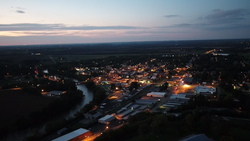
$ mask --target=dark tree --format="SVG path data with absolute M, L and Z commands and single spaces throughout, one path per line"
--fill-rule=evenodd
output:
M 138 83 L 136 82 L 132 82 L 129 88 L 129 91 L 133 91 L 131 90 L 136 89 L 138 88 Z

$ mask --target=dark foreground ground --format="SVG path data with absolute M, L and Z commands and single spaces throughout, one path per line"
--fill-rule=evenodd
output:
M 16 123 L 17 119 L 21 118 L 22 117 L 28 117 L 30 112 L 37 111 L 41 109 L 46 105 L 52 101 L 52 99 L 50 98 L 39 96 L 29 94 L 20 90 L 0 90 L 0 122 L 1 120 L 0 128 L 3 127 L 10 126 Z

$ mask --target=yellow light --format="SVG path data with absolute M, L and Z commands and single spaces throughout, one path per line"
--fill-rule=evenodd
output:
M 190 87 L 190 85 L 185 84 L 182 86 L 186 88 Z

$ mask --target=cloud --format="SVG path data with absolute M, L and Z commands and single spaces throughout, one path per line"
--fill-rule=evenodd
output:
M 26 13 L 22 10 L 16 10 L 17 13 L 25 14 L 23 13 Z
M 163 17 L 169 18 L 173 18 L 180 17 L 180 15 L 166 15 Z
M 122 25 L 116 26 L 67 26 L 63 24 L 46 24 L 28 23 L 20 23 L 18 24 L 0 24 L 0 31 L 33 31 L 50 30 L 114 30 L 131 29 L 143 29 L 143 27 L 127 26 L 120 26 Z
M 179 24 L 175 24 L 167 26 L 159 26 L 155 28 L 177 28 L 186 27 L 190 27 L 194 24 L 185 23 L 181 23 Z
M 184 32 L 174 31 L 163 30 L 159 29 L 161 30 L 157 29 L 152 29 L 154 30 L 150 29 L 152 30 L 146 30 L 140 31 L 142 30 L 136 31 L 132 30 L 134 31 L 126 31 L 125 34 L 133 34 L 131 35 L 138 34 L 147 34 L 151 35 L 164 34 L 178 33 L 182 33 Z
M 227 10 L 215 9 L 206 15 L 202 16 L 201 16 L 195 20 L 194 19 L 192 23 L 182 23 L 165 26 L 157 27 L 158 28 L 190 28 L 194 29 L 211 30 L 225 30 L 242 29 L 247 29 L 245 30 L 249 31 L 248 29 L 250 26 L 249 16 L 250 12 L 248 10 L 244 9 L 237 9 Z
M 15 7 L 11 6 L 11 10 L 9 11 L 16 13 L 23 14 L 27 13 L 25 11 L 25 8 L 19 7 Z
M 203 17 L 200 17 L 199 19 L 207 21 L 207 22 L 216 24 L 229 23 L 236 22 L 246 19 L 245 16 L 249 14 L 249 12 L 245 9 L 238 9 L 228 10 L 214 9 L 211 13 Z
M 231 23 L 233 24 L 213 24 L 204 22 L 202 23 L 186 23 L 176 24 L 168 26 L 161 26 L 156 28 L 182 28 L 180 29 L 187 28 L 195 29 L 212 30 L 216 30 L 214 31 L 221 30 L 225 30 L 242 29 L 247 29 L 249 31 L 248 29 L 250 29 L 250 24 L 242 24 L 244 23 L 235 24 Z
M 25 8 L 20 7 L 16 7 L 16 9 L 23 10 L 25 10 Z

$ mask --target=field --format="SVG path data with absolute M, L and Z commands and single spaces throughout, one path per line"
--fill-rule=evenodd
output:
M 0 93 L 0 114 L 1 112 L 0 120 L 1 122 L 0 127 L 4 127 L 13 125 L 14 123 L 15 125 L 16 120 L 21 117 L 25 117 L 29 116 L 29 113 L 35 111 L 42 109 L 43 107 L 52 101 L 52 99 L 50 98 L 39 96 L 29 94 L 22 91 L 16 90 L 1 90 Z

